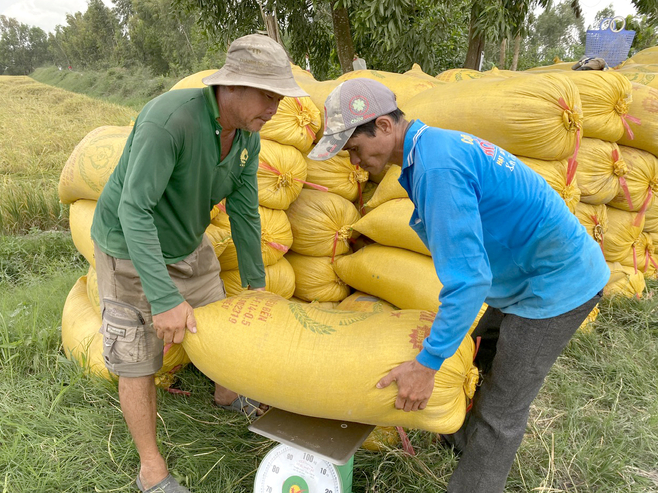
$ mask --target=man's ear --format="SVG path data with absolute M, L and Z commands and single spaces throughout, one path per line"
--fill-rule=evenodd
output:
M 390 116 L 384 115 L 377 118 L 375 122 L 376 127 L 380 129 L 384 134 L 392 133 L 393 129 L 393 122 Z

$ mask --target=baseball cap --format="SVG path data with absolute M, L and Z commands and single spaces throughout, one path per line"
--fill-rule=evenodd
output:
M 308 97 L 307 93 L 298 86 L 294 78 L 288 57 L 282 46 L 268 36 L 257 34 L 252 34 L 236 39 L 229 47 L 224 66 L 216 72 L 202 79 L 203 83 L 210 86 L 215 85 L 232 85 L 252 87 L 267 90 L 283 96 L 296 97 Z
M 325 103 L 325 121 L 323 137 L 308 155 L 309 160 L 326 160 L 336 155 L 352 135 L 356 127 L 383 115 L 389 114 L 397 109 L 395 94 L 382 83 L 368 78 L 354 78 L 346 81 L 337 86 L 328 96 Z

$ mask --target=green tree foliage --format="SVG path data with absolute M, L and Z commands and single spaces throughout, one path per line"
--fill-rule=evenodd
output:
M 30 73 L 37 67 L 49 60 L 48 45 L 48 39 L 46 33 L 38 27 L 33 27 L 20 23 L 15 19 L 0 15 L 0 74 L 9 75 L 26 75 Z

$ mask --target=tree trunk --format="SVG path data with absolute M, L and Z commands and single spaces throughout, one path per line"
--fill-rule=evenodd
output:
M 346 8 L 334 8 L 336 2 L 333 0 L 331 1 L 333 28 L 337 51 L 338 56 L 341 67 L 343 73 L 353 71 L 354 49 L 350 29 L 348 13 Z
M 520 49 L 521 38 L 520 34 L 517 34 L 515 38 L 514 49 L 513 61 L 512 62 L 511 70 L 516 71 L 518 66 L 518 61 Z
M 507 38 L 503 38 L 500 44 L 499 61 L 499 69 L 505 69 L 506 54 L 506 50 Z
M 473 30 L 472 26 L 469 30 L 469 44 L 465 63 L 463 67 L 475 70 L 479 70 L 485 43 L 485 36 L 482 34 L 477 35 L 473 34 Z

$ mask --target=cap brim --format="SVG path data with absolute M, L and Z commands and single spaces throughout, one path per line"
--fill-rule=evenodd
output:
M 294 78 L 286 79 L 274 79 L 262 77 L 257 79 L 251 77 L 238 74 L 234 74 L 222 68 L 216 72 L 202 79 L 202 82 L 207 85 L 244 86 L 267 90 L 286 97 L 309 97 L 309 95 L 296 84 Z
M 340 152 L 355 130 L 355 127 L 330 135 L 324 135 L 308 155 L 307 157 L 312 160 L 321 161 L 329 159 L 333 157 Z

